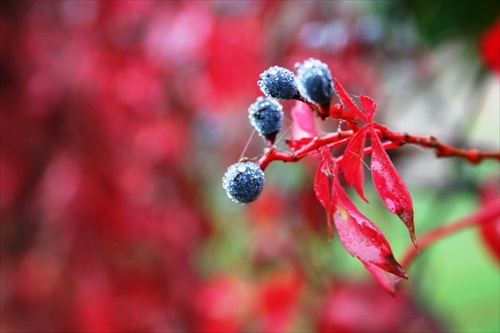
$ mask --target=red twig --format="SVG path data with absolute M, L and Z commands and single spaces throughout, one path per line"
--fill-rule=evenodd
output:
M 467 159 L 471 164 L 476 164 L 485 159 L 495 159 L 500 161 L 500 151 L 480 151 L 476 149 L 462 149 L 453 147 L 443 143 L 433 136 L 425 137 L 417 136 L 399 132 L 394 132 L 379 124 L 373 124 L 380 132 L 379 136 L 383 139 L 389 140 L 402 145 L 407 143 L 421 146 L 422 147 L 434 149 L 437 157 L 459 157 Z
M 435 136 L 426 137 L 418 136 L 400 132 L 394 132 L 379 124 L 373 124 L 380 138 L 387 141 L 384 146 L 386 150 L 396 148 L 405 144 L 411 144 L 433 149 L 438 157 L 457 157 L 464 158 L 471 163 L 476 164 L 486 159 L 492 159 L 500 161 L 500 151 L 482 151 L 475 149 L 462 149 L 453 147 L 440 142 Z M 274 147 L 268 148 L 265 154 L 261 157 L 257 163 L 264 170 L 271 161 L 278 160 L 285 162 L 296 162 L 311 153 L 315 152 L 321 147 L 326 145 L 330 148 L 332 148 L 347 144 L 355 133 L 352 129 L 348 131 L 341 131 L 312 139 L 310 142 L 299 149 L 294 153 L 281 151 Z M 371 147 L 367 147 L 364 151 L 366 155 L 371 152 Z
M 276 147 L 268 148 L 264 155 L 257 162 L 263 171 L 271 161 L 278 160 L 285 162 L 296 162 L 323 146 L 327 145 L 331 148 L 342 145 L 347 143 L 349 138 L 353 136 L 353 131 L 339 131 L 341 132 L 332 133 L 321 137 L 317 137 L 311 140 L 310 142 L 299 149 L 295 153 L 279 151 Z
M 473 214 L 459 220 L 455 222 L 438 227 L 424 235 L 419 237 L 419 250 L 412 246 L 408 248 L 400 264 L 406 269 L 420 251 L 420 252 L 437 241 L 444 238 L 444 237 L 466 228 L 484 223 L 500 215 L 500 203 L 498 200 L 494 199 Z

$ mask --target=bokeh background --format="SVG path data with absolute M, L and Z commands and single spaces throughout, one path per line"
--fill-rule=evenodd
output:
M 172 332 L 201 331 L 225 332 L 390 331 L 500 332 L 500 282 L 498 264 L 477 228 L 451 236 L 423 252 L 409 269 L 411 283 L 404 283 L 395 299 L 384 292 L 356 259 L 349 256 L 336 237 L 329 242 L 324 213 L 312 190 L 316 162 L 313 158 L 294 164 L 272 163 L 266 171 L 266 186 L 259 200 L 244 207 L 229 201 L 220 184 L 226 168 L 239 159 L 252 132 L 246 109 L 261 94 L 256 83 L 261 72 L 274 64 L 293 69 L 293 64 L 313 56 L 324 61 L 349 93 L 370 95 L 378 104 L 377 120 L 393 129 L 419 135 L 434 135 L 445 142 L 462 147 L 500 150 L 500 30 L 498 1 L 292 1 L 39 1 L 2 1 L 0 20 L 0 62 L 0 215 L 1 219 L 0 324 L 1 332 L 56 331 L 100 332 L 111 331 Z M 499 179 L 499 163 L 487 161 L 476 167 L 458 159 L 435 159 L 433 152 L 413 147 L 404 147 L 390 154 L 411 191 L 415 202 L 417 235 L 471 213 L 480 205 L 478 193 L 485 184 Z M 384 231 L 398 259 L 411 244 L 404 226 L 384 209 L 370 183 L 365 184 L 370 205 L 360 204 L 363 211 Z M 254 159 L 262 154 L 263 140 L 255 135 L 244 155 Z M 322 133 L 336 129 L 337 123 L 317 122 Z M 292 104 L 283 102 L 286 111 Z

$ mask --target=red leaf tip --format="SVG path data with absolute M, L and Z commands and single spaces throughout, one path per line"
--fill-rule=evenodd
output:
M 404 279 L 409 280 L 409 278 L 406 272 L 403 268 L 396 260 L 392 254 L 389 254 L 385 256 L 386 262 L 390 267 L 391 269 L 390 268 L 389 272 Z
M 418 244 L 416 238 L 414 224 L 414 214 L 413 210 L 402 210 L 397 213 L 398 217 L 402 220 L 407 227 L 411 238 L 412 242 L 417 250 L 418 250 Z

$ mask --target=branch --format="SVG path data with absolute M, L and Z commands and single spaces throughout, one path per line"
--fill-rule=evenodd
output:
M 401 262 L 402 267 L 407 268 L 419 252 L 422 251 L 439 240 L 444 238 L 449 235 L 466 228 L 485 223 L 500 215 L 500 202 L 493 198 L 489 203 L 481 207 L 481 209 L 472 214 L 453 223 L 441 226 L 420 237 L 419 238 L 419 250 L 412 246 L 408 248 Z
M 330 148 L 334 148 L 346 144 L 354 134 L 353 131 L 340 131 L 335 133 L 329 134 L 322 137 L 316 137 L 311 139 L 311 141 L 295 151 L 294 153 L 281 151 L 274 147 L 267 148 L 264 155 L 256 162 L 261 168 L 263 171 L 269 163 L 275 160 L 279 160 L 285 162 L 297 162 L 309 154 L 315 152 L 321 147 L 326 145 Z
M 472 164 L 477 164 L 486 159 L 492 159 L 500 161 L 500 151 L 482 151 L 475 149 L 462 149 L 453 147 L 440 142 L 438 139 L 433 136 L 427 137 L 417 136 L 401 132 L 394 132 L 379 124 L 373 124 L 380 138 L 387 141 L 384 145 L 385 150 L 397 148 L 405 144 L 411 144 L 421 146 L 421 147 L 434 149 L 437 157 L 457 157 L 464 158 Z M 356 132 L 352 130 L 340 131 L 320 137 L 311 138 L 311 141 L 295 151 L 294 153 L 279 150 L 274 146 L 267 148 L 266 152 L 256 163 L 264 170 L 270 162 L 277 160 L 285 162 L 297 162 L 309 154 L 317 152 L 319 148 L 326 145 L 330 148 L 338 147 L 348 143 Z M 366 147 L 363 154 L 367 154 L 371 152 L 371 147 Z
M 384 126 L 378 124 L 374 124 L 375 128 L 379 130 L 379 135 L 381 139 L 389 140 L 397 144 L 403 145 L 407 143 L 417 145 L 422 147 L 434 149 L 437 157 L 459 157 L 467 159 L 471 164 L 477 164 L 486 159 L 495 159 L 500 161 L 500 151 L 480 151 L 476 149 L 462 149 L 453 147 L 443 143 L 433 136 L 426 137 L 411 135 L 407 133 L 395 132 L 391 131 Z

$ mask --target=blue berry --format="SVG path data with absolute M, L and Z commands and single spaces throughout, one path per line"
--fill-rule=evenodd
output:
M 296 64 L 297 74 L 297 83 L 298 89 L 301 95 L 311 102 L 321 105 L 329 105 L 331 99 L 334 91 L 332 81 L 332 75 L 327 65 L 316 59 L 310 58 L 302 64 Z
M 273 66 L 268 69 L 260 74 L 260 80 L 257 82 L 261 90 L 266 96 L 280 100 L 288 100 L 298 96 L 298 90 L 297 86 L 293 72 L 285 68 L 277 66 Z
M 282 128 L 284 115 L 282 110 L 282 106 L 276 101 L 270 98 L 258 97 L 256 101 L 248 108 L 250 122 L 260 135 L 272 141 L 276 135 Z
M 243 204 L 254 201 L 261 193 L 265 180 L 264 173 L 258 165 L 252 162 L 239 162 L 230 166 L 222 179 L 224 188 L 229 198 L 235 202 Z

